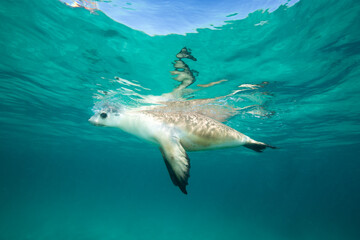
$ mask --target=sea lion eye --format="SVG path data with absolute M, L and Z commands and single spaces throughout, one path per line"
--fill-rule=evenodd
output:
M 104 119 L 107 117 L 107 114 L 103 112 L 103 113 L 100 114 L 100 117 Z

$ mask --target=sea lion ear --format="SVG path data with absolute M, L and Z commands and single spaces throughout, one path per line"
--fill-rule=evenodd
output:
M 190 177 L 189 173 L 190 167 L 190 160 L 185 150 L 177 138 L 172 138 L 171 140 L 161 145 L 160 149 L 168 171 L 172 181 L 174 185 L 179 187 L 181 191 L 185 194 L 187 194 L 186 187 L 188 184 L 188 178 Z

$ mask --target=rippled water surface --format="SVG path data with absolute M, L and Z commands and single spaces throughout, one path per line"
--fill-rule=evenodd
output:
M 83 8 L 72 8 L 57 0 L 3 1 L 0 8 L 0 82 L 0 240 L 35 239 L 281 239 L 360 239 L 360 165 L 359 161 L 360 123 L 360 5 L 358 1 L 318 1 L 302 0 L 291 7 L 283 6 L 272 12 L 258 10 L 242 20 L 230 21 L 225 25 L 214 29 L 198 29 L 197 34 L 150 36 L 114 21 L 100 11 L 92 13 Z M 191 171 L 187 195 L 183 195 L 171 182 L 158 148 L 114 128 L 104 128 L 91 125 L 88 120 L 100 104 L 113 103 L 128 107 L 148 106 L 148 100 L 172 91 L 179 83 L 172 79 L 175 56 L 185 46 L 189 48 L 198 61 L 184 60 L 194 72 L 196 80 L 182 97 L 186 101 L 224 96 L 211 105 L 241 110 L 224 123 L 253 138 L 280 147 L 257 154 L 246 148 L 238 148 L 190 153 Z M 219 83 L 208 87 L 213 82 Z

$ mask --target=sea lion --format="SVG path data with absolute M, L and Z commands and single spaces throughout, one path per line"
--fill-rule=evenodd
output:
M 266 148 L 276 148 L 267 144 L 256 141 L 232 128 L 217 121 L 211 118 L 195 112 L 163 112 L 139 109 L 116 108 L 107 106 L 94 114 L 89 120 L 94 125 L 101 126 L 116 127 L 145 140 L 159 146 L 161 152 L 172 181 L 183 193 L 187 194 L 186 187 L 188 183 L 190 164 L 190 159 L 185 151 L 198 151 L 234 147 L 243 146 L 251 149 L 257 152 L 261 152 Z

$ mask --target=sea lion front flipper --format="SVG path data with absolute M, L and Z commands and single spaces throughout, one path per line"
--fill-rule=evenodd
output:
M 187 194 L 186 187 L 188 184 L 189 173 L 190 167 L 190 160 L 185 150 L 177 138 L 172 138 L 171 140 L 161 145 L 160 149 L 173 184 L 179 187 L 181 191 L 185 194 Z

